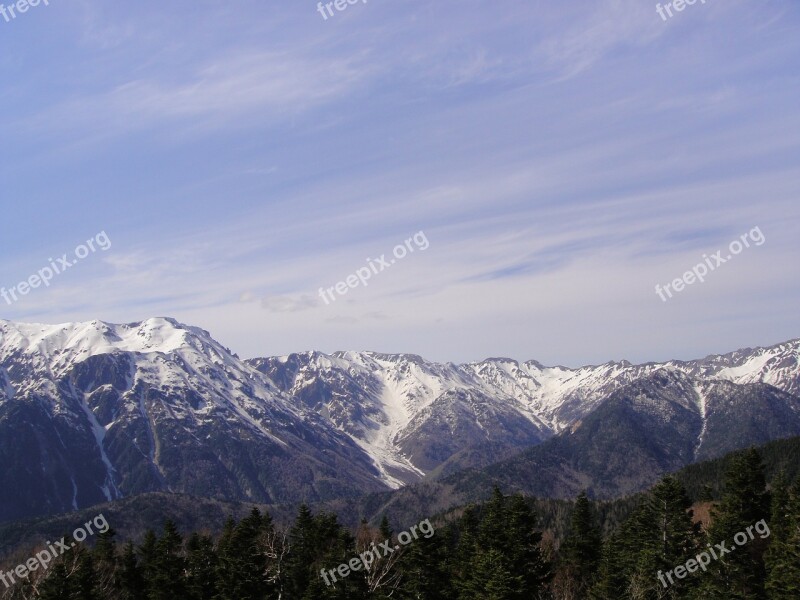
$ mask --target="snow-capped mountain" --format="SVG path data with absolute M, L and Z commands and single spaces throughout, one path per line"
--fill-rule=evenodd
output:
M 685 466 L 753 445 L 759 446 L 773 440 L 800 436 L 800 398 L 765 383 L 739 384 L 724 380 L 701 379 L 676 369 L 661 369 L 619 388 L 602 401 L 596 409 L 551 439 L 483 468 L 463 470 L 409 485 L 393 493 L 373 514 L 387 514 L 396 520 L 409 513 L 437 514 L 451 508 L 486 499 L 495 484 L 506 493 L 519 492 L 530 496 L 572 499 L 582 490 L 597 498 L 617 498 L 647 489 L 665 474 L 677 471 Z M 363 511 L 370 505 L 365 501 Z
M 800 389 L 800 339 L 770 347 L 749 349 L 693 361 L 675 361 L 634 365 L 626 361 L 576 368 L 546 367 L 535 361 L 521 362 L 499 357 L 462 365 L 433 363 L 413 355 L 389 355 L 370 352 L 338 352 L 331 355 L 315 352 L 247 361 L 302 406 L 315 410 L 363 446 L 390 475 L 407 482 L 409 473 L 430 472 L 468 448 L 480 446 L 484 450 L 477 465 L 475 456 L 455 467 L 478 466 L 491 463 L 511 449 L 530 446 L 569 428 L 596 409 L 611 393 L 632 382 L 666 369 L 679 371 L 703 381 L 727 381 L 737 384 L 764 382 L 795 395 Z
M 201 329 L 184 326 L 171 319 L 151 319 L 138 324 L 114 325 L 98 321 L 54 326 L 0 322 L 0 471 L 0 519 L 63 511 L 145 491 L 170 490 L 211 497 L 273 502 L 322 499 L 385 488 L 371 458 L 352 440 L 316 414 L 295 405 L 258 372 L 235 357 Z
M 699 439 L 717 440 L 735 424 L 704 407 L 733 398 L 737 405 L 761 401 L 764 392 L 743 385 L 762 381 L 787 393 L 777 398 L 776 414 L 790 414 L 800 385 L 800 340 L 693 361 L 635 365 L 624 361 L 573 369 L 498 358 L 461 365 L 430 362 L 416 355 L 367 352 L 307 353 L 242 361 L 203 330 L 163 317 L 117 326 L 99 321 L 58 325 L 0 323 L 0 520 L 63 511 L 145 491 L 168 490 L 209 497 L 266 502 L 292 502 L 333 498 L 399 487 L 429 474 L 447 474 L 466 467 L 482 467 L 578 427 L 608 398 L 623 387 L 666 370 L 682 373 L 694 382 L 683 400 L 695 407 Z M 760 428 L 746 431 L 739 443 L 763 441 Z M 714 444 L 696 442 L 698 458 L 717 451 Z

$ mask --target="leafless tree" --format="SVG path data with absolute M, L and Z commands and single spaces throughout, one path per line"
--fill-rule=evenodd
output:
M 366 580 L 369 592 L 373 593 L 379 590 L 387 597 L 391 597 L 400 585 L 402 575 L 396 570 L 396 565 L 403 553 L 403 549 L 399 547 L 394 540 L 388 540 L 391 552 L 384 556 L 386 551 L 379 545 L 386 540 L 381 539 L 379 531 L 372 529 L 367 525 L 362 525 L 359 529 L 356 536 L 356 549 L 359 555 L 372 552 L 375 560 L 366 571 Z
M 283 594 L 284 573 L 285 563 L 290 551 L 290 545 L 288 536 L 286 532 L 282 532 L 271 530 L 261 535 L 261 547 L 264 548 L 264 554 L 266 561 L 264 576 L 267 582 L 275 586 L 277 593 L 277 600 L 282 600 Z

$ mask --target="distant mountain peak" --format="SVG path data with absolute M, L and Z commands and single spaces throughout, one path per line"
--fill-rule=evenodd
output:
M 696 426 L 697 440 L 686 433 L 680 456 L 701 456 L 723 446 L 718 407 L 727 394 L 741 404 L 765 402 L 765 415 L 746 413 L 752 423 L 741 439 L 783 430 L 775 424 L 782 419 L 791 426 L 795 406 L 790 397 L 800 395 L 800 340 L 688 361 L 636 364 L 624 361 L 572 368 L 499 357 L 463 364 L 432 362 L 416 354 L 346 351 L 327 354 L 316 350 L 241 361 L 204 330 L 165 316 L 124 324 L 94 321 L 53 325 L 0 322 L 0 439 L 12 440 L 0 449 L 0 463 L 11 467 L 0 475 L 0 505 L 55 507 L 61 510 L 121 494 L 167 489 L 179 491 L 203 490 L 232 499 L 279 501 L 300 493 L 304 498 L 323 498 L 356 491 L 396 488 L 428 474 L 482 466 L 572 429 L 579 438 L 593 422 L 592 415 L 611 399 L 651 417 L 681 413 Z M 46 489 L 29 475 L 43 470 L 54 484 Z M 35 501 L 22 497 L 26 485 Z

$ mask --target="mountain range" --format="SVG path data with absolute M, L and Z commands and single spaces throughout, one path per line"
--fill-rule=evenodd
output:
M 601 496 L 636 491 L 660 473 L 748 445 L 800 434 L 800 340 L 693 360 L 635 365 L 625 361 L 573 368 L 495 358 L 468 364 L 434 363 L 415 355 L 368 352 L 306 353 L 242 360 L 203 330 L 164 317 L 117 325 L 99 321 L 53 325 L 0 322 L 0 521 L 58 513 L 147 492 L 168 491 L 208 498 L 269 503 L 316 502 L 413 487 L 414 482 L 447 482 L 451 490 L 468 486 L 476 478 L 497 477 L 541 495 L 559 496 L 584 487 Z

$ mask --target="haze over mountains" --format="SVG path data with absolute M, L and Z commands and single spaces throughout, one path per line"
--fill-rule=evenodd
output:
M 204 331 L 163 317 L 117 326 L 99 321 L 58 325 L 25 324 L 0 321 L 0 520 L 69 511 L 120 497 L 161 490 L 207 497 L 272 503 L 327 500 L 401 487 L 421 479 L 486 477 L 481 468 L 493 463 L 492 474 L 542 495 L 560 495 L 587 486 L 600 496 L 639 490 L 648 477 L 740 447 L 800 433 L 800 340 L 695 360 L 633 365 L 625 361 L 572 369 L 499 358 L 461 365 L 429 362 L 418 356 L 369 352 L 305 353 L 243 361 Z

